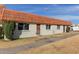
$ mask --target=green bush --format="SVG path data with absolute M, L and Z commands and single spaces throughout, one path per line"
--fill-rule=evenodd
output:
M 7 36 L 5 37 L 9 39 L 13 39 L 12 34 L 13 36 L 12 32 L 13 34 L 14 26 L 14 22 L 4 22 L 3 25 L 4 35 Z

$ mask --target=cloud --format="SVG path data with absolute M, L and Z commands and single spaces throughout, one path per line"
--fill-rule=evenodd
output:
M 48 8 L 43 8 L 44 11 L 48 11 L 50 9 Z
M 78 14 L 79 16 L 79 5 L 67 5 L 53 4 L 46 5 L 48 4 L 44 5 L 29 5 L 31 6 L 27 5 L 23 7 L 18 7 L 18 10 L 29 12 L 31 12 L 35 13 L 39 12 L 44 13 L 42 12 L 54 15 L 63 15 L 67 14 L 65 15 L 72 14 Z M 15 9 L 17 9 L 16 7 Z
M 52 6 L 49 8 L 45 8 L 45 11 L 46 9 L 49 13 L 56 14 L 62 14 L 60 15 L 65 14 L 79 14 L 79 5 L 75 5 L 67 6 L 69 5 L 64 6 L 60 5 L 56 5 L 56 7 Z
M 69 15 L 58 15 L 56 16 L 51 16 L 51 19 L 53 17 L 62 19 L 69 20 L 79 20 L 79 16 Z
M 79 24 L 79 16 L 71 15 L 59 15 L 55 16 L 50 16 L 48 17 L 55 18 L 65 20 L 70 21 L 75 24 Z
M 79 11 L 79 5 L 75 5 L 77 6 L 71 6 L 66 9 L 68 11 L 74 11 L 72 12 L 76 11 Z

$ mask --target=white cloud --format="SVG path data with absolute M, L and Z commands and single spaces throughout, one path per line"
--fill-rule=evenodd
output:
M 61 19 L 68 20 L 79 20 L 79 16 L 67 15 L 59 15 L 55 16 L 50 16 L 52 17 Z
M 79 5 L 77 6 L 74 7 L 78 9 L 79 9 Z
M 72 11 L 79 11 L 79 5 L 75 5 L 77 6 L 71 6 L 67 8 L 67 10 Z
M 79 5 L 72 5 L 74 6 L 69 6 L 63 7 L 64 11 L 70 11 L 68 12 L 74 11 L 72 12 L 77 11 L 79 11 Z
M 79 5 L 77 5 L 65 6 L 60 5 L 56 7 L 54 7 L 54 11 L 52 10 L 53 13 L 55 11 L 58 12 L 56 11 L 60 12 L 58 11 L 65 13 L 69 13 L 77 11 L 79 11 Z M 53 9 L 52 7 L 51 9 Z

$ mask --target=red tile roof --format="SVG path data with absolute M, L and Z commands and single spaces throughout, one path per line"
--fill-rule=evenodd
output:
M 11 21 L 20 22 L 31 23 L 42 24 L 46 24 L 59 25 L 71 25 L 71 22 L 63 20 L 53 18 L 49 18 L 44 16 L 40 16 L 33 14 L 21 12 L 7 9 L 4 9 L 3 12 L 2 16 L 0 17 L 2 20 L 3 22 L 3 20 L 6 21 Z

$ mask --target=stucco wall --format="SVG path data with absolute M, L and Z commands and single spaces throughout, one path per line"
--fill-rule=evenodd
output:
M 60 29 L 57 29 L 57 25 L 52 25 L 53 34 L 62 33 L 63 33 L 63 26 L 60 26 Z
M 29 30 L 18 30 L 17 28 L 19 28 L 16 26 L 16 30 L 14 31 L 14 38 L 26 38 L 26 37 L 33 37 L 33 36 L 36 36 L 36 24 L 29 24 Z M 17 24 L 16 24 L 17 25 Z
M 40 29 L 40 35 L 46 35 L 53 34 L 62 33 L 63 31 L 63 26 L 60 26 L 60 29 L 57 29 L 57 25 L 51 25 L 51 29 L 47 30 L 46 29 L 46 25 L 41 25 L 41 29 L 40 27 L 41 31 Z
M 41 25 L 40 28 L 40 35 L 48 35 L 53 33 L 52 29 L 47 29 L 46 31 L 46 25 Z
M 37 25 L 36 24 L 29 24 L 29 30 L 18 30 L 17 28 L 19 28 L 16 26 L 16 30 L 14 31 L 14 38 L 26 38 L 26 37 L 33 37 L 33 36 L 37 36 L 37 34 L 36 34 L 37 30 L 36 30 Z M 46 29 L 46 25 L 40 25 L 40 35 L 51 35 L 51 34 L 63 33 L 63 26 L 60 26 L 60 29 L 57 29 L 57 25 L 51 25 L 51 29 L 48 29 L 48 30 Z M 17 24 L 16 24 L 17 25 Z

